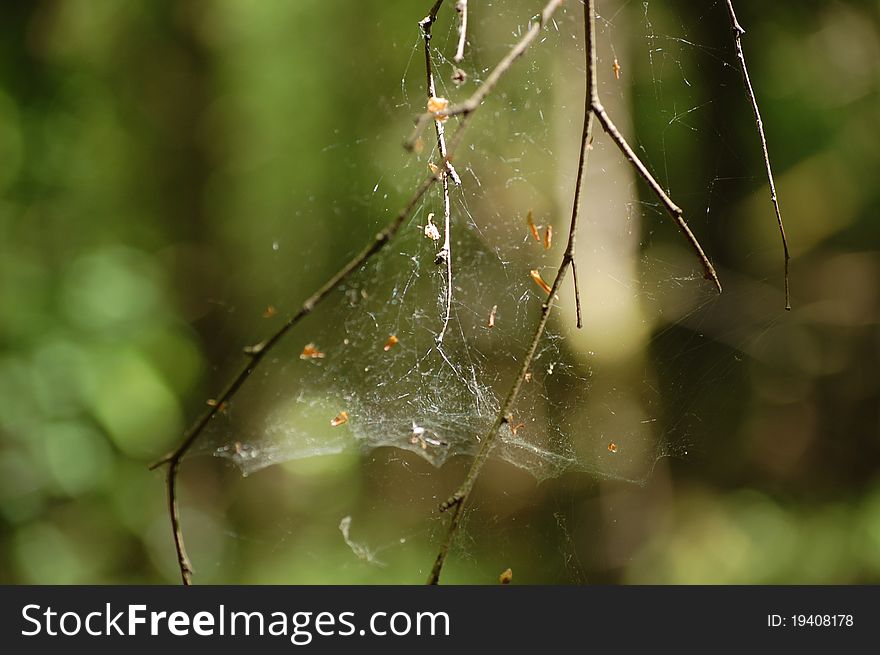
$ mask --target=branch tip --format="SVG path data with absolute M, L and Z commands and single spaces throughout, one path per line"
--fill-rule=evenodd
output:
M 777 197 L 773 173 L 769 155 L 769 150 L 758 103 L 750 78 L 742 44 L 742 36 L 746 31 L 739 23 L 732 0 L 727 0 L 728 11 L 734 33 L 734 45 L 739 62 L 744 85 L 747 98 L 751 104 L 758 134 L 761 145 L 767 180 L 770 189 L 771 201 L 776 217 L 785 257 L 784 283 L 785 293 L 785 309 L 790 311 L 789 251 L 781 211 Z

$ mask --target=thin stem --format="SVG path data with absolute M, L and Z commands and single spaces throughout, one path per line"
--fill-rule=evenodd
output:
M 731 0 L 727 0 L 728 10 L 734 33 L 734 40 L 737 56 L 740 66 L 746 93 L 752 107 L 761 144 L 764 162 L 771 195 L 771 201 L 773 205 L 782 242 L 784 254 L 784 281 L 785 309 L 790 311 L 789 265 L 790 257 L 783 221 L 777 195 L 769 154 L 768 146 L 761 116 L 755 93 L 750 79 L 742 45 L 742 36 L 746 31 L 739 23 Z
M 441 571 L 460 524 L 474 485 L 491 451 L 502 425 L 508 422 L 510 411 L 520 391 L 527 373 L 530 368 L 551 312 L 552 301 L 570 265 L 573 269 L 578 320 L 578 327 L 581 327 L 580 302 L 574 257 L 582 184 L 592 137 L 594 115 L 627 159 L 648 184 L 667 209 L 697 254 L 705 270 L 707 278 L 713 280 L 720 292 L 721 286 L 714 269 L 683 217 L 683 212 L 662 189 L 614 125 L 600 101 L 598 94 L 595 16 L 595 0 L 586 0 L 583 4 L 585 41 L 586 75 L 586 91 L 584 103 L 584 123 L 568 243 L 563 259 L 544 305 L 530 345 L 514 383 L 500 409 L 492 426 L 483 439 L 480 448 L 464 481 L 451 497 L 439 506 L 442 511 L 453 509 L 444 540 L 440 548 L 428 579 L 428 584 L 438 584 Z
M 436 339 L 438 347 L 442 345 L 450 321 L 453 291 L 453 270 L 451 246 L 451 212 L 449 192 L 449 177 L 444 172 L 442 180 L 442 185 L 444 205 L 444 219 L 445 223 L 444 234 L 444 245 L 437 257 L 437 261 L 441 263 L 445 262 L 446 270 L 445 301 L 445 311 L 441 330 Z
M 633 166 L 667 210 L 691 246 L 701 263 L 704 270 L 704 277 L 714 282 L 719 292 L 721 292 L 721 285 L 715 270 L 700 244 L 683 217 L 683 210 L 676 205 L 655 179 L 619 131 L 605 110 L 598 95 L 597 72 L 595 13 L 594 0 L 587 0 L 586 6 L 590 10 L 587 22 L 588 46 L 590 53 L 591 70 L 590 75 L 591 81 L 590 106 L 605 131 L 615 143 L 623 155 Z
M 240 371 L 227 385 L 221 394 L 209 404 L 209 408 L 187 431 L 178 447 L 150 466 L 151 470 L 165 464 L 169 466 L 166 480 L 170 521 L 182 579 L 185 586 L 192 583 L 192 570 L 185 546 L 178 504 L 177 481 L 181 461 L 210 422 L 231 399 L 254 372 L 266 356 L 280 340 L 334 290 L 378 252 L 396 235 L 403 223 L 411 214 L 417 204 L 437 178 L 431 174 L 420 184 L 410 199 L 394 218 L 374 239 L 366 248 L 354 257 L 304 302 L 299 311 L 294 314 L 275 332 L 266 339 L 243 350 L 248 359 Z
M 209 404 L 209 408 L 187 431 L 178 447 L 150 466 L 151 470 L 167 464 L 169 468 L 166 480 L 169 516 L 182 579 L 185 585 L 191 585 L 193 572 L 186 550 L 178 504 L 177 481 L 182 460 L 214 417 L 233 397 L 253 373 L 266 355 L 290 330 L 313 311 L 315 307 L 352 274 L 390 242 L 399 231 L 403 223 L 434 182 L 446 178 L 442 175 L 429 175 L 418 187 L 411 198 L 395 217 L 362 252 L 357 255 L 304 302 L 300 310 L 289 318 L 277 331 L 261 342 L 243 349 L 249 359 L 240 371 L 226 386 L 220 395 Z M 520 56 L 540 30 L 533 25 L 525 36 L 502 61 L 472 96 L 480 99 L 469 113 L 476 109 L 516 58 Z M 544 9 L 539 26 L 543 24 L 564 0 L 552 0 Z M 443 0 L 437 0 L 429 15 L 432 23 Z M 462 120 L 455 135 L 458 140 L 462 137 L 466 124 Z M 450 157 L 447 153 L 444 157 L 444 166 L 448 165 Z M 428 120 L 435 115 L 429 114 Z
M 573 258 L 572 263 L 573 278 L 576 307 L 576 325 L 577 329 L 582 329 L 583 325 L 582 316 L 581 300 L 580 297 L 578 271 L 576 262 Z
M 683 210 L 676 205 L 655 179 L 621 134 L 606 112 L 597 96 L 592 102 L 592 109 L 603 128 L 619 148 L 624 156 L 634 167 L 637 172 L 645 181 L 664 206 L 683 234 L 700 261 L 704 270 L 704 277 L 714 282 L 720 293 L 722 288 L 716 272 L 698 240 L 689 227 L 683 216 Z
M 420 22 L 420 26 L 424 28 L 424 24 L 427 24 L 428 30 L 430 32 L 430 26 L 435 20 L 440 8 L 445 0 L 436 0 L 434 4 L 426 17 Z
M 444 0 L 437 0 L 428 15 L 418 23 L 423 35 L 426 75 L 426 92 L 429 100 L 437 95 L 432 62 L 430 44 L 432 36 L 432 25 L 436 20 L 436 16 Z M 445 137 L 444 120 L 434 119 L 438 150 L 443 162 L 446 171 L 457 185 L 461 184 L 460 178 L 448 157 Z
M 178 564 L 183 584 L 187 586 L 191 584 L 193 572 L 185 547 L 178 505 L 178 498 L 176 487 L 180 458 L 178 457 L 170 460 L 166 477 L 168 509 L 172 527 L 172 532 L 178 560 Z
M 464 51 L 466 43 L 468 15 L 468 4 L 467 0 L 459 0 L 454 7 L 459 15 L 459 39 L 457 49 L 453 59 L 456 63 L 460 63 L 464 58 Z
M 427 584 L 438 584 L 442 569 L 460 524 L 474 485 L 491 452 L 502 426 L 508 424 L 510 412 L 519 394 L 549 320 L 555 298 L 569 267 L 573 267 L 575 243 L 580 213 L 581 194 L 593 129 L 593 113 L 589 103 L 592 88 L 595 83 L 595 76 L 591 74 L 596 60 L 591 57 L 592 49 L 588 47 L 585 51 L 587 60 L 587 89 L 584 105 L 584 119 L 581 138 L 581 144 L 567 247 L 547 298 L 542 305 L 541 314 L 529 346 L 513 384 L 500 408 L 492 425 L 482 439 L 480 448 L 464 481 L 454 494 L 440 506 L 441 511 L 452 510 L 444 539 L 427 580 Z M 592 2 L 584 8 L 586 25 L 588 12 L 592 12 Z M 576 299 L 579 306 L 579 294 L 576 286 Z
M 565 0 L 550 0 L 543 9 L 537 21 L 532 23 L 524 35 L 495 67 L 479 88 L 466 100 L 460 104 L 439 112 L 427 112 L 419 116 L 414 130 L 404 145 L 409 151 L 413 148 L 421 133 L 430 121 L 437 118 L 461 115 L 461 120 L 458 129 L 450 141 L 449 148 L 450 152 L 454 152 L 462 137 L 464 128 L 472 115 L 518 58 L 523 55 L 526 50 L 535 39 L 552 15 Z
M 445 311 L 441 330 L 436 339 L 437 346 L 442 345 L 447 330 L 451 315 L 453 288 L 453 267 L 451 247 L 451 212 L 449 190 L 449 177 L 458 185 L 462 184 L 459 177 L 448 157 L 443 120 L 438 118 L 434 120 L 438 149 L 445 169 L 442 173 L 442 192 L 444 208 L 444 244 L 437 256 L 436 262 L 445 264 L 446 272 L 446 281 L 444 294 L 445 300 Z M 436 88 L 433 73 L 430 44 L 432 36 L 432 26 L 443 0 L 437 0 L 428 15 L 418 23 L 423 33 L 426 72 L 427 96 L 429 100 L 436 96 Z
M 579 283 L 575 258 L 575 251 L 577 220 L 580 210 L 584 173 L 586 169 L 589 152 L 592 146 L 593 122 L 593 110 L 591 104 L 591 99 L 597 96 L 597 79 L 595 61 L 595 47 L 594 42 L 587 27 L 588 21 L 588 14 L 592 16 L 592 7 L 584 4 L 585 34 L 586 41 L 584 50 L 586 75 L 584 105 L 584 119 L 581 138 L 581 144 L 572 210 L 567 248 L 565 256 L 570 258 L 573 275 L 577 326 L 580 330 L 583 326 Z

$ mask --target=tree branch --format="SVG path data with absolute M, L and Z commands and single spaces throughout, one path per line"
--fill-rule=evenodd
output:
M 444 244 L 437 256 L 436 261 L 440 264 L 445 264 L 446 270 L 445 309 L 441 329 L 436 339 L 437 346 L 442 345 L 451 316 L 453 288 L 453 267 L 451 247 L 451 212 L 449 192 L 449 177 L 458 185 L 462 183 L 448 156 L 443 121 L 446 119 L 434 119 L 438 150 L 443 162 L 445 169 L 441 174 L 442 192 L 444 208 Z M 423 33 L 426 71 L 427 97 L 429 101 L 437 96 L 432 64 L 430 44 L 432 36 L 432 26 L 443 0 L 437 0 L 428 15 L 418 23 Z
M 624 156 L 632 165 L 658 198 L 676 223 L 700 261 L 704 270 L 704 277 L 714 282 L 720 293 L 722 288 L 716 272 L 697 239 L 690 229 L 683 217 L 683 210 L 677 206 L 654 178 L 611 120 L 603 106 L 598 94 L 595 15 L 594 0 L 589 0 L 589 15 L 586 19 L 587 45 L 589 51 L 589 73 L 591 80 L 590 106 L 605 131 L 616 144 Z
M 437 96 L 432 64 L 430 44 L 432 37 L 432 26 L 436 19 L 437 14 L 444 0 L 437 0 L 428 15 L 418 23 L 423 36 L 426 72 L 426 84 L 427 98 L 430 99 Z M 460 178 L 448 157 L 445 136 L 444 121 L 438 118 L 434 120 L 438 149 L 446 171 L 457 185 L 461 184 Z
M 501 406 L 493 424 L 482 440 L 480 448 L 463 483 L 448 500 L 441 504 L 440 511 L 453 510 L 444 539 L 427 580 L 428 584 L 438 584 L 442 569 L 460 524 L 474 485 L 494 445 L 501 427 L 509 421 L 510 412 L 518 396 L 527 373 L 531 366 L 551 313 L 553 301 L 570 265 L 575 278 L 575 291 L 579 328 L 581 324 L 580 302 L 574 258 L 582 185 L 592 136 L 594 115 L 627 159 L 648 184 L 670 213 L 700 259 L 708 279 L 713 280 L 720 292 L 721 286 L 714 269 L 684 219 L 682 210 L 669 198 L 616 128 L 601 103 L 598 94 L 595 16 L 595 0 L 585 0 L 583 4 L 584 31 L 585 35 L 586 89 L 584 104 L 584 122 L 568 242 L 565 253 L 545 303 L 529 347 L 513 385 Z
M 209 409 L 186 431 L 179 446 L 150 466 L 151 471 L 163 465 L 169 465 L 166 480 L 169 516 L 183 585 L 191 585 L 193 572 L 186 550 L 179 510 L 177 483 L 181 462 L 213 418 L 227 404 L 250 377 L 265 357 L 291 329 L 307 316 L 335 289 L 391 241 L 433 183 L 446 178 L 445 174 L 428 176 L 418 187 L 411 198 L 395 217 L 374 239 L 364 250 L 352 259 L 304 302 L 300 310 L 293 315 L 275 332 L 263 341 L 243 349 L 248 360 L 236 376 L 226 385 L 221 394 L 209 403 Z M 480 99 L 468 113 L 472 114 L 508 69 L 513 61 L 520 56 L 534 39 L 540 28 L 533 25 L 527 34 L 510 52 L 471 97 Z M 563 0 L 551 0 L 545 8 L 538 26 L 542 25 Z M 455 137 L 460 140 L 467 125 L 463 120 L 457 129 Z M 443 0 L 437 0 L 429 16 L 432 22 Z M 444 156 L 444 171 L 449 171 L 449 153 Z M 430 120 L 435 114 L 428 114 Z
M 623 155 L 633 166 L 637 172 L 645 181 L 664 206 L 683 234 L 700 261 L 704 271 L 704 277 L 714 282 L 720 293 L 722 288 L 716 272 L 699 242 L 689 227 L 683 216 L 683 210 L 675 204 L 655 179 L 621 134 L 606 112 L 597 95 L 591 102 L 591 107 L 602 127 L 620 149 Z
M 535 39 L 551 16 L 565 0 L 550 0 L 542 11 L 537 22 L 533 22 L 520 40 L 496 66 L 483 83 L 467 100 L 456 106 L 437 112 L 427 112 L 419 116 L 414 131 L 404 144 L 406 149 L 412 150 L 421 133 L 432 119 L 459 115 L 462 117 L 457 130 L 450 142 L 449 151 L 454 152 L 463 134 L 463 130 L 471 116 L 490 93 L 515 61 L 521 56 Z
M 209 403 L 209 408 L 189 429 L 178 447 L 150 466 L 151 471 L 165 464 L 169 465 L 167 476 L 168 508 L 182 580 L 186 586 L 192 583 L 192 569 L 186 552 L 179 513 L 177 487 L 177 478 L 181 461 L 210 422 L 233 397 L 254 372 L 265 357 L 289 331 L 314 310 L 327 296 L 380 250 L 396 235 L 403 223 L 410 215 L 417 204 L 437 178 L 431 174 L 422 182 L 408 202 L 367 247 L 352 259 L 304 302 L 299 311 L 294 314 L 275 332 L 266 339 L 243 350 L 248 359 L 240 371 L 227 385 L 220 395 Z
M 435 339 L 438 349 L 442 344 L 450 322 L 453 292 L 453 268 L 451 246 L 451 209 L 449 191 L 449 176 L 444 172 L 441 180 L 444 209 L 444 244 L 435 261 L 441 264 L 445 264 L 446 270 L 445 292 L 444 296 L 445 306 L 441 330 Z
M 784 256 L 784 281 L 785 309 L 791 311 L 789 280 L 789 269 L 790 255 L 782 217 L 777 195 L 769 154 L 768 147 L 761 116 L 755 93 L 750 79 L 742 45 L 742 36 L 746 31 L 739 23 L 731 0 L 727 0 L 727 6 L 734 34 L 734 40 L 737 57 L 740 63 L 740 67 L 747 96 L 751 104 L 761 144 L 764 162 L 771 195 L 771 201 L 773 205 L 783 246 Z
M 456 63 L 460 63 L 464 58 L 464 51 L 466 43 L 468 15 L 468 4 L 467 0 L 457 0 L 455 8 L 459 16 L 459 39 L 457 49 L 453 59 Z
M 588 46 L 585 50 L 587 76 L 581 144 L 568 240 L 564 255 L 547 297 L 542 305 L 541 314 L 527 351 L 514 382 L 499 410 L 493 423 L 482 440 L 480 448 L 463 483 L 450 498 L 440 505 L 441 511 L 453 509 L 444 539 L 427 580 L 427 584 L 438 584 L 443 566 L 459 527 L 474 485 L 493 447 L 502 426 L 509 423 L 509 414 L 518 396 L 533 361 L 550 316 L 555 298 L 569 267 L 573 266 L 576 236 L 580 211 L 581 192 L 593 130 L 593 113 L 589 101 L 593 94 L 595 85 L 594 62 L 595 52 Z M 592 0 L 584 6 L 586 27 L 587 15 L 593 13 Z M 575 293 L 578 307 L 581 303 L 576 285 Z M 580 328 L 580 310 L 578 323 Z

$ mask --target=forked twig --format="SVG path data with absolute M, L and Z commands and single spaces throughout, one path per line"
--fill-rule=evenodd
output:
M 595 16 L 595 0 L 584 0 L 583 7 L 584 20 L 586 73 L 587 78 L 584 105 L 584 123 L 568 243 L 564 256 L 545 302 L 528 350 L 523 360 L 518 374 L 491 427 L 482 440 L 480 448 L 462 485 L 440 507 L 441 511 L 452 510 L 444 539 L 427 580 L 428 584 L 437 584 L 445 561 L 458 530 L 472 490 L 481 471 L 492 450 L 502 425 L 508 423 L 511 409 L 518 396 L 531 365 L 547 324 L 556 293 L 571 265 L 576 276 L 573 259 L 580 206 L 581 189 L 591 140 L 594 115 L 627 159 L 648 184 L 670 213 L 699 257 L 708 279 L 712 279 L 720 291 L 721 287 L 714 269 L 684 220 L 682 210 L 669 198 L 619 132 L 602 105 L 598 96 Z M 578 328 L 581 324 L 579 293 L 575 276 L 575 291 L 578 308 Z
M 713 281 L 720 293 L 722 288 L 716 272 L 697 239 L 683 217 L 683 211 L 662 188 L 622 135 L 607 113 L 598 95 L 595 31 L 595 16 L 594 1 L 590 0 L 587 30 L 588 34 L 587 46 L 590 51 L 590 64 L 591 90 L 589 100 L 590 108 L 606 132 L 618 147 L 624 157 L 628 160 L 664 206 L 683 234 L 700 261 L 706 278 Z
M 533 22 L 520 40 L 496 66 L 484 81 L 469 98 L 460 104 L 438 112 L 426 112 L 418 117 L 415 128 L 409 138 L 405 141 L 404 146 L 409 150 L 413 149 L 420 135 L 429 122 L 433 119 L 452 116 L 461 116 L 459 126 L 449 143 L 449 149 L 453 154 L 463 134 L 463 130 L 473 113 L 491 92 L 516 59 L 520 57 L 535 39 L 552 15 L 565 0 L 550 0 L 543 9 L 537 21 Z
M 437 0 L 426 17 L 418 22 L 423 36 L 426 72 L 426 86 L 427 96 L 429 100 L 437 95 L 432 62 L 430 44 L 432 37 L 432 27 L 438 12 L 445 0 Z M 461 184 L 460 179 L 448 156 L 445 136 L 444 121 L 439 117 L 434 121 L 436 133 L 438 150 L 442 159 L 445 170 L 457 186 Z
M 411 198 L 392 220 L 363 251 L 354 257 L 304 302 L 300 310 L 293 315 L 277 330 L 265 340 L 243 349 L 248 358 L 242 369 L 226 386 L 220 395 L 211 402 L 207 411 L 190 426 L 178 447 L 150 466 L 151 470 L 167 464 L 168 468 L 166 482 L 169 516 L 183 585 L 191 585 L 193 572 L 186 550 L 178 504 L 177 482 L 181 462 L 210 422 L 233 397 L 249 378 L 266 356 L 292 328 L 308 315 L 335 289 L 391 241 L 433 183 L 446 176 L 429 175 L 418 187 Z M 534 26 L 526 35 L 496 67 L 474 94 L 479 100 L 467 114 L 472 114 L 508 69 L 513 61 L 522 54 L 538 33 Z M 563 0 L 550 0 L 542 15 L 541 26 Z M 461 121 L 455 136 L 460 140 L 467 122 Z M 449 154 L 444 157 L 444 166 L 449 162 Z M 435 2 L 435 8 L 439 9 L 442 0 Z
M 624 156 L 648 185 L 664 206 L 683 234 L 700 261 L 704 271 L 704 277 L 714 282 L 720 293 L 722 288 L 716 272 L 698 240 L 690 229 L 683 216 L 683 209 L 676 205 L 651 174 L 644 164 L 632 149 L 610 118 L 600 101 L 594 88 L 594 96 L 591 101 L 591 109 L 604 129 L 621 151 Z
M 742 36 L 746 31 L 739 23 L 731 0 L 727 0 L 727 6 L 734 34 L 734 42 L 747 96 L 751 104 L 761 144 L 764 162 L 772 200 L 784 251 L 784 281 L 785 309 L 790 311 L 789 265 L 790 257 L 783 221 L 777 195 L 769 154 L 768 146 L 761 116 L 755 93 L 750 79 L 742 45 Z

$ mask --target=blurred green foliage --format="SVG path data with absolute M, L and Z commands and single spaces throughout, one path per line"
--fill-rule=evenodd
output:
M 421 78 L 416 23 L 430 3 L 206 0 L 146 2 L 42 0 L 3 4 L 0 32 L 0 581 L 34 583 L 174 582 L 177 578 L 160 472 L 148 472 L 147 464 L 172 446 L 236 361 L 238 349 L 267 331 L 260 315 L 268 304 L 287 312 L 368 240 L 383 218 L 339 189 L 371 187 L 402 154 L 399 145 L 411 122 L 411 107 L 398 103 L 402 76 L 418 95 Z M 764 356 L 737 385 L 736 406 L 713 405 L 724 388 L 699 405 L 706 417 L 736 415 L 691 457 L 664 463 L 646 488 L 567 477 L 538 486 L 493 463 L 480 512 L 508 516 L 501 559 L 476 522 L 464 556 L 449 566 L 451 582 L 491 582 L 510 565 L 517 582 L 749 582 L 838 583 L 880 581 L 880 258 L 878 254 L 880 71 L 878 2 L 767 2 L 737 2 L 793 245 L 795 311 L 761 336 Z M 425 516 L 437 505 L 431 492 L 413 504 L 400 487 L 410 471 L 436 477 L 434 494 L 450 490 L 463 471 L 461 462 L 437 472 L 411 461 L 400 475 L 376 473 L 399 464 L 394 453 L 367 458 L 343 456 L 287 464 L 244 480 L 207 457 L 193 462 L 185 477 L 185 520 L 200 581 L 304 582 L 420 582 L 433 556 L 436 527 L 402 538 L 393 568 L 359 563 L 336 529 L 339 516 L 360 502 L 371 518 L 353 517 L 353 538 L 385 546 L 383 523 L 398 513 Z M 678 153 L 667 164 L 667 183 L 685 196 L 705 193 L 705 180 L 692 174 L 694 166 L 717 165 L 713 195 L 710 249 L 723 268 L 775 284 L 780 259 L 750 109 L 738 84 L 716 85 L 717 67 L 699 67 L 702 56 L 735 62 L 725 14 L 680 1 L 649 3 L 656 34 L 687 34 L 714 49 L 677 47 L 680 68 L 651 69 L 646 58 L 623 64 L 635 90 L 633 122 L 645 150 Z M 718 142 L 667 134 L 650 98 L 659 79 L 686 75 L 693 85 L 684 107 L 709 102 L 713 123 L 729 126 L 729 159 L 712 158 Z M 498 37 L 483 12 L 504 12 L 520 20 L 539 9 L 536 2 L 472 3 L 472 41 Z M 614 20 L 631 41 L 646 42 L 641 6 Z M 373 147 L 318 157 L 329 146 L 370 139 Z M 395 209 L 408 190 L 399 183 L 380 213 Z

